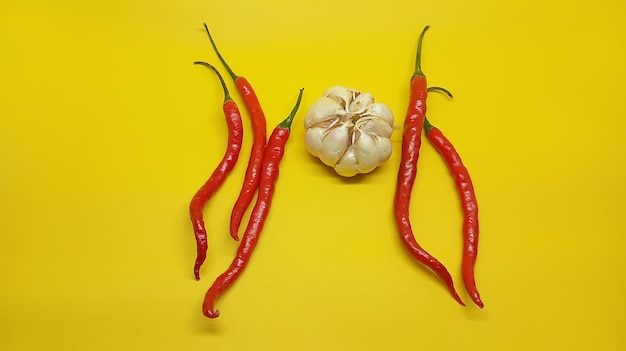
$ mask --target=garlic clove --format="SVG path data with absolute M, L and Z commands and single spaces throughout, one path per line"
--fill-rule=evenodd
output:
M 362 173 L 368 173 L 374 170 L 380 164 L 379 149 L 377 144 L 374 138 L 366 133 L 359 133 L 355 140 L 354 149 L 358 171 Z
M 361 131 L 365 132 L 365 133 L 377 135 L 383 137 L 390 138 L 393 132 L 393 127 L 389 124 L 383 119 L 378 117 L 369 117 L 363 124 L 359 126 Z
M 305 116 L 304 122 L 305 128 L 309 128 L 317 124 L 322 124 L 330 121 L 334 119 L 338 118 L 338 116 L 345 115 L 345 112 L 341 106 L 337 101 L 327 97 L 322 97 L 314 102 L 307 112 Z
M 324 140 L 324 135 L 326 132 L 325 128 L 319 127 L 313 127 L 308 129 L 307 130 L 305 136 L 305 143 L 308 151 L 314 156 L 319 157 L 322 147 Z
M 319 156 L 322 162 L 329 166 L 334 166 L 342 157 L 348 147 L 350 139 L 350 133 L 349 129 L 351 123 L 345 123 L 332 129 L 323 137 L 322 146 L 319 152 Z
M 375 102 L 370 105 L 367 110 L 366 115 L 372 115 L 377 116 L 383 118 L 389 125 L 393 126 L 394 120 L 393 114 L 390 108 L 386 104 L 379 102 Z
M 367 110 L 370 105 L 374 103 L 374 98 L 371 94 L 367 93 L 362 93 L 357 96 L 354 99 L 350 104 L 348 109 L 351 113 L 356 114 L 363 114 Z
M 334 166 L 335 171 L 340 175 L 346 177 L 352 177 L 359 173 L 357 164 L 357 160 L 356 155 L 354 149 L 354 145 L 350 145 L 339 161 Z
M 378 152 L 379 164 L 376 166 L 379 166 L 385 163 L 390 157 L 392 153 L 392 144 L 390 139 L 381 137 L 375 136 L 376 146 L 377 144 Z
M 327 97 L 336 101 L 341 105 L 343 109 L 346 109 L 349 104 L 354 98 L 355 94 L 360 93 L 356 91 L 342 86 L 335 86 L 328 89 L 322 96 Z

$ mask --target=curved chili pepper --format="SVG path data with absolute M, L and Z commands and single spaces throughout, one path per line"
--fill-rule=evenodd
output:
M 424 35 L 430 27 L 426 25 L 419 37 L 415 66 L 415 70 L 410 82 L 410 101 L 404 124 L 402 143 L 401 163 L 398 174 L 397 185 L 394 201 L 395 217 L 401 238 L 404 245 L 415 259 L 429 268 L 443 280 L 456 301 L 463 305 L 465 305 L 455 290 L 452 278 L 445 266 L 420 246 L 415 239 L 410 222 L 409 208 L 411 195 L 417 172 L 417 164 L 421 142 L 421 134 L 426 112 L 427 84 L 426 78 L 421 68 L 421 49 Z
M 271 135 L 264 155 L 262 172 L 260 178 L 260 188 L 258 196 L 242 240 L 238 248 L 236 256 L 226 271 L 219 276 L 208 290 L 205 296 L 202 308 L 204 315 L 210 318 L 217 318 L 221 313 L 214 308 L 215 299 L 233 284 L 247 265 L 257 243 L 270 209 L 276 183 L 279 173 L 279 165 L 284 153 L 285 145 L 290 135 L 290 128 L 301 101 L 303 89 L 300 89 L 297 101 L 288 117 L 276 127 Z
M 207 234 L 203 217 L 203 207 L 228 176 L 234 167 L 238 159 L 242 145 L 243 133 L 243 126 L 240 112 L 237 105 L 232 99 L 222 77 L 215 67 L 205 62 L 197 61 L 193 64 L 199 64 L 208 67 L 216 73 L 221 83 L 224 93 L 223 109 L 228 127 L 229 131 L 227 145 L 227 149 L 221 161 L 210 177 L 200 188 L 195 194 L 192 199 L 189 207 L 191 220 L 193 225 L 197 248 L 197 255 L 194 266 L 194 273 L 196 280 L 200 279 L 199 271 L 206 258 L 206 253 L 208 249 L 208 245 Z
M 465 287 L 473 302 L 482 309 L 484 305 L 475 284 L 474 269 L 477 255 L 479 228 L 477 201 L 472 181 L 469 173 L 453 145 L 438 128 L 434 127 L 425 117 L 424 122 L 424 131 L 429 141 L 443 158 L 449 170 L 454 175 L 456 187 L 460 196 L 464 216 L 463 227 L 463 236 L 464 240 L 462 266 L 462 275 Z
M 252 122 L 253 140 L 251 153 L 243 185 L 238 198 L 235 203 L 231 214 L 230 233 L 234 240 L 238 240 L 238 230 L 244 214 L 251 202 L 258 187 L 261 169 L 266 142 L 266 119 L 257 96 L 253 88 L 246 78 L 236 75 L 221 55 L 206 24 L 203 24 L 210 40 L 211 44 L 219 59 L 231 76 L 243 100 Z

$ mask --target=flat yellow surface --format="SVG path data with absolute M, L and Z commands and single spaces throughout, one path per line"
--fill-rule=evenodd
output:
M 625 85 L 626 39 L 625 5 L 618 1 L 561 2 L 531 1 L 311 1 L 1 1 L 0 14 L 0 350 L 625 350 L 626 238 L 624 219 L 626 127 Z M 404 120 L 418 34 L 426 24 L 432 25 L 424 43 L 423 67 L 431 85 L 445 86 L 455 94 L 454 101 L 433 93 L 429 99 L 429 118 L 454 142 L 471 173 L 479 199 L 481 232 L 476 281 L 486 305 L 483 311 L 470 304 L 461 282 L 461 212 L 455 188 L 443 162 L 427 142 L 423 145 L 411 209 L 417 240 L 448 267 L 467 307 L 456 304 L 439 281 L 409 256 L 399 240 L 391 207 L 400 155 L 401 132 L 393 134 L 394 153 L 387 164 L 369 175 L 347 180 L 339 177 L 306 152 L 302 122 L 307 107 L 331 85 L 343 85 L 367 91 L 393 108 L 398 126 Z M 249 117 L 245 113 L 246 139 L 238 166 L 205 209 L 211 247 L 199 283 L 191 274 L 196 251 L 187 209 L 190 198 L 218 163 L 226 145 L 226 128 L 221 110 L 222 92 L 215 75 L 191 62 L 205 59 L 222 69 L 201 26 L 208 23 L 224 56 L 237 74 L 247 77 L 255 87 L 267 115 L 268 133 L 290 110 L 300 87 L 306 92 L 287 147 L 271 212 L 252 260 L 236 284 L 216 302 L 223 315 L 212 320 L 202 316 L 200 306 L 207 287 L 230 263 L 238 244 L 228 236 L 228 217 L 244 175 L 251 139 Z M 231 80 L 227 80 L 235 99 L 243 106 Z

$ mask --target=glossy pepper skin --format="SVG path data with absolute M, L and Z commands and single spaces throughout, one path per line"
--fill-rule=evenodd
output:
M 226 271 L 219 276 L 205 294 L 202 310 L 204 315 L 210 318 L 216 318 L 220 315 L 220 311 L 214 308 L 216 299 L 235 282 L 247 265 L 257 244 L 265 222 L 269 213 L 276 184 L 279 173 L 279 166 L 284 154 L 286 142 L 289 138 L 291 125 L 301 101 L 303 90 L 301 88 L 296 104 L 288 117 L 275 128 L 269 139 L 263 159 L 259 190 L 256 202 L 252 211 L 251 216 L 238 249 L 235 257 Z
M 266 141 L 266 118 L 256 93 L 249 81 L 244 77 L 236 75 L 224 59 L 217 47 L 207 25 L 203 24 L 212 46 L 219 59 L 231 76 L 250 116 L 251 120 L 253 135 L 253 142 L 245 177 L 240 193 L 233 207 L 230 224 L 230 235 L 236 240 L 238 240 L 238 232 L 243 217 L 251 202 L 258 187 Z
M 426 111 L 426 101 L 428 93 L 427 80 L 421 69 L 421 48 L 424 35 L 429 28 L 427 25 L 419 36 L 415 67 L 415 71 L 410 82 L 410 98 L 403 129 L 400 167 L 398 172 L 397 185 L 394 200 L 394 213 L 401 240 L 405 247 L 416 260 L 429 268 L 443 281 L 454 298 L 460 305 L 465 305 L 456 292 L 452 278 L 445 266 L 420 246 L 416 240 L 412 229 L 409 210 L 411 195 L 417 173 L 417 166 L 421 144 L 421 137 Z
M 242 145 L 243 139 L 243 127 L 241 115 L 237 105 L 231 98 L 222 77 L 214 66 L 202 61 L 196 61 L 194 64 L 204 65 L 214 71 L 220 80 L 224 93 L 223 109 L 228 128 L 228 138 L 226 151 L 221 161 L 209 178 L 197 191 L 190 202 L 189 209 L 195 237 L 196 241 L 197 254 L 193 269 L 196 280 L 200 280 L 200 269 L 206 258 L 208 247 L 207 233 L 203 217 L 203 209 L 205 205 L 223 183 L 234 167 L 238 159 Z
M 427 118 L 424 121 L 425 133 L 429 141 L 444 160 L 450 172 L 454 177 L 457 190 L 459 194 L 463 211 L 463 236 L 464 242 L 463 246 L 462 275 L 465 287 L 470 297 L 475 304 L 481 308 L 485 307 L 475 283 L 474 268 L 477 256 L 479 230 L 478 209 L 478 204 L 473 184 L 469 172 L 463 163 L 459 154 L 453 145 L 440 130 L 432 125 Z

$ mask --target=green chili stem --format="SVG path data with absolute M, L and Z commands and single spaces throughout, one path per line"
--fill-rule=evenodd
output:
M 223 88 L 224 92 L 224 102 L 228 101 L 232 99 L 230 95 L 225 82 L 222 76 L 216 68 L 212 65 L 206 62 L 202 61 L 194 61 L 194 64 L 202 65 L 207 67 L 214 71 L 217 75 Z
M 416 77 L 416 76 L 423 77 L 425 76 L 421 68 L 421 60 L 422 44 L 424 36 L 426 32 L 429 28 L 431 26 L 426 26 L 421 33 L 418 40 L 418 44 L 416 56 L 415 66 L 415 70 L 413 76 Z
M 424 130 L 426 135 L 428 135 L 431 129 L 435 127 L 429 122 L 428 118 L 425 117 L 424 120 Z
M 445 94 L 450 98 L 453 99 L 453 96 L 451 92 L 444 88 L 442 87 L 434 86 L 427 88 L 428 93 L 429 92 L 441 92 Z
M 429 92 L 441 92 L 448 96 L 448 97 L 452 99 L 453 97 L 452 93 L 443 87 L 442 87 L 435 86 L 427 88 L 428 93 Z M 434 129 L 434 127 L 425 116 L 424 121 L 424 128 L 425 134 L 428 134 L 433 127 Z
M 304 88 L 299 89 L 299 94 L 296 103 L 288 117 L 279 124 L 279 127 L 286 129 L 290 129 L 291 126 L 296 113 L 299 107 L 302 97 Z
M 219 59 L 225 67 L 228 72 L 231 76 L 233 80 L 236 80 L 238 77 L 226 62 L 219 51 L 206 23 L 202 23 L 207 33 L 211 43 Z

